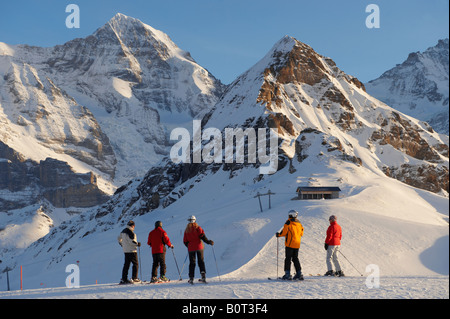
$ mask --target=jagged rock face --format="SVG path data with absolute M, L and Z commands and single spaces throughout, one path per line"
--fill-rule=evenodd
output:
M 298 138 L 295 143 L 295 152 L 296 158 L 298 162 L 302 162 L 310 156 L 324 156 L 323 150 L 317 154 L 315 154 L 309 150 L 312 144 L 320 144 L 321 145 L 320 149 L 324 149 L 328 153 L 333 153 L 335 157 L 344 161 L 351 162 L 359 166 L 362 166 L 362 160 L 354 155 L 350 155 L 345 152 L 343 146 L 341 142 L 338 138 L 324 134 L 324 133 L 314 129 L 304 129 L 300 134 Z
M 408 164 L 403 164 L 399 167 L 387 167 L 383 169 L 386 175 L 399 180 L 409 185 L 436 193 L 440 193 L 444 189 L 448 194 L 449 190 L 449 173 L 448 168 L 444 166 L 438 167 L 431 165 L 427 165 L 425 164 L 416 166 Z
M 64 162 L 49 158 L 44 161 L 37 163 L 31 160 L 26 160 L 19 154 L 0 141 L 0 191 L 9 191 L 0 195 L 0 209 L 4 210 L 8 210 L 35 204 L 40 202 L 41 196 L 48 200 L 54 207 L 90 207 L 104 203 L 110 198 L 107 195 L 98 189 L 96 177 L 92 172 L 84 174 L 77 174 Z
M 378 131 L 374 131 L 371 137 L 372 141 L 378 141 L 380 145 L 388 144 L 414 158 L 431 162 L 439 162 L 441 158 L 440 155 L 435 148 L 431 146 L 423 139 L 419 133 L 421 129 L 418 127 L 413 127 L 411 123 L 401 118 L 399 114 L 393 111 L 393 116 L 390 120 L 391 125 L 386 125 L 388 130 L 384 128 Z M 441 144 L 441 147 L 445 147 L 445 144 Z
M 437 45 L 429 48 L 423 52 L 411 52 L 404 62 L 385 72 L 378 78 L 373 80 L 366 84 L 367 89 L 370 94 L 384 102 L 395 109 L 421 120 L 428 122 L 437 132 L 448 135 L 449 133 L 449 39 L 438 40 Z
M 98 189 L 97 185 L 93 184 L 82 184 L 84 185 L 68 186 L 66 184 L 65 188 L 60 188 L 49 190 L 44 190 L 43 197 L 47 199 L 53 206 L 58 207 L 66 208 L 71 207 L 79 207 L 86 208 L 96 206 L 104 203 L 110 198 L 104 193 Z

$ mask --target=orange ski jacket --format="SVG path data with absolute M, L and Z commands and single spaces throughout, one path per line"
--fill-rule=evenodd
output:
M 278 237 L 286 237 L 285 240 L 285 246 L 291 248 L 298 249 L 300 248 L 301 238 L 303 235 L 304 229 L 302 225 L 298 219 L 296 218 L 289 218 L 284 225 L 282 232 L 280 233 Z

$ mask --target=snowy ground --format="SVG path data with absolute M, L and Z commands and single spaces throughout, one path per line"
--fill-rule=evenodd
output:
M 448 198 L 410 187 L 395 180 L 374 174 L 365 169 L 340 163 L 336 170 L 325 169 L 311 176 L 318 185 L 333 185 L 338 179 L 346 181 L 339 184 L 342 190 L 341 198 L 334 200 L 291 200 L 297 186 L 304 183 L 302 175 L 296 179 L 285 169 L 270 178 L 253 184 L 247 170 L 232 179 L 228 179 L 228 173 L 220 171 L 206 177 L 180 200 L 167 207 L 135 218 L 137 239 L 142 242 L 141 255 L 142 279 L 149 280 L 152 261 L 146 239 L 156 220 L 160 220 L 175 247 L 173 251 L 184 280 L 180 282 L 176 264 L 170 249 L 166 253 L 167 276 L 173 280 L 169 284 L 118 286 L 124 255 L 116 239 L 123 226 L 118 224 L 102 232 L 97 220 L 80 219 L 83 228 L 66 242 L 64 248 L 70 247 L 70 253 L 62 255 L 57 248 L 67 238 L 58 236 L 44 245 L 31 246 L 19 256 L 13 256 L 16 265 L 9 274 L 12 292 L 6 291 L 6 274 L 0 274 L 0 298 L 140 299 L 194 299 L 198 302 L 207 299 L 284 299 L 449 299 L 449 255 Z M 278 275 L 282 273 L 284 254 L 284 240 L 273 235 L 283 227 L 289 209 L 296 209 L 305 230 L 299 254 L 305 282 L 274 282 L 266 279 L 277 275 L 277 249 L 278 253 Z M 183 268 L 186 252 L 182 239 L 187 217 L 194 213 L 199 223 L 205 230 L 207 237 L 215 241 L 214 250 L 209 245 L 204 248 L 208 285 L 197 284 L 193 286 L 186 284 L 188 263 Z M 332 214 L 337 215 L 339 224 L 343 227 L 342 252 L 348 259 L 340 258 L 347 278 L 329 278 L 309 276 L 326 273 L 324 243 L 328 217 Z M 79 263 L 81 288 L 64 288 L 67 277 L 66 265 Z M 269 188 L 275 193 L 269 210 L 267 197 L 262 200 L 264 211 L 260 213 L 256 192 L 265 193 Z M 375 284 L 376 272 L 371 264 L 379 268 L 379 287 L 369 288 L 367 282 Z M 19 265 L 23 265 L 23 291 L 19 289 Z M 115 220 L 115 215 L 106 215 L 102 221 Z M 96 231 L 83 237 L 92 226 Z M 213 251 L 216 257 L 221 281 L 219 279 Z M 5 257 L 3 264 L 10 262 Z
M 209 283 L 205 285 L 200 283 L 193 286 L 189 285 L 186 280 L 180 281 L 176 280 L 165 284 L 140 284 L 123 286 L 115 284 L 104 284 L 85 286 L 78 288 L 51 288 L 6 292 L 0 292 L 0 298 L 16 298 L 25 299 L 29 298 L 110 299 L 243 299 L 440 299 L 449 298 L 449 276 L 408 277 L 394 276 L 381 277 L 379 287 L 373 287 L 373 281 L 362 276 L 354 277 L 338 278 L 307 276 L 303 282 L 268 281 L 267 278 L 251 279 L 221 278 L 220 282 L 218 277 L 210 279 Z M 365 281 L 369 282 L 370 289 Z

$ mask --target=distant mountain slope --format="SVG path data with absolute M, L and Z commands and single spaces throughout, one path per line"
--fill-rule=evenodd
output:
M 168 153 L 168 129 L 175 125 L 179 126 L 209 110 L 216 102 L 224 86 L 208 72 L 194 61 L 189 53 L 178 48 L 167 35 L 135 19 L 119 13 L 92 35 L 82 39 L 76 39 L 51 48 L 32 47 L 25 45 L 10 46 L 6 44 L 0 45 L 0 73 L 2 77 L 2 93 L 0 97 L 0 109 L 3 113 L 3 124 L 0 129 L 2 140 L 28 158 L 43 159 L 47 156 L 64 159 L 61 153 L 81 161 L 88 168 L 95 168 L 114 184 L 119 185 L 143 173 Z M 28 146 L 23 148 L 19 136 L 26 135 Z M 35 149 L 50 149 L 45 155 Z M 10 110 L 19 108 L 23 109 L 18 114 Z M 27 131 L 25 126 L 38 127 Z M 79 165 L 70 162 L 76 171 Z
M 168 154 L 170 144 L 168 136 L 172 127 L 181 126 L 209 111 L 218 99 L 224 86 L 207 71 L 193 60 L 189 53 L 180 49 L 166 34 L 147 25 L 138 20 L 119 13 L 87 38 L 73 40 L 55 47 L 45 48 L 0 43 L 0 140 L 25 160 L 39 162 L 51 158 L 66 162 L 76 174 L 93 172 L 98 180 L 97 186 L 105 193 L 112 194 L 117 187 L 136 177 L 144 174 L 164 156 Z M 41 197 L 40 190 L 33 187 L 35 199 Z M 13 208 L 11 200 L 7 207 Z M 23 203 L 18 203 L 17 207 L 23 207 Z M 18 168 L 11 165 L 10 170 Z M 60 202 L 54 204 L 60 208 Z M 76 206 L 76 201 L 69 201 Z
M 439 40 L 436 46 L 429 48 L 423 52 L 416 52 L 410 53 L 408 57 L 404 62 L 385 72 L 378 78 L 371 81 L 365 84 L 368 93 L 401 112 L 427 122 L 439 133 L 449 134 L 449 39 Z

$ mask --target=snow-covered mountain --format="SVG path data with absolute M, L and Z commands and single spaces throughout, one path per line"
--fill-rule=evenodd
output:
M 210 110 L 223 90 L 223 85 L 208 72 L 193 60 L 189 53 L 178 48 L 166 34 L 147 25 L 138 20 L 119 13 L 90 36 L 50 48 L 31 47 L 26 45 L 8 45 L 0 42 L 0 140 L 24 158 L 38 162 L 50 157 L 68 163 L 75 173 L 93 172 L 98 177 L 98 188 L 111 195 L 116 188 L 132 178 L 142 175 L 168 153 L 170 143 L 168 134 L 173 126 L 184 126 L 194 118 Z
M 230 85 L 225 95 L 208 116 L 208 125 L 222 129 L 227 126 L 232 127 L 239 123 L 246 126 L 259 126 L 263 124 L 275 128 L 282 141 L 280 148 L 290 161 L 302 152 L 300 145 L 305 144 L 303 134 L 312 130 L 323 135 L 324 143 L 329 144 L 332 150 L 339 150 L 342 156 L 376 172 L 382 172 L 414 186 L 436 192 L 448 192 L 448 136 L 436 133 L 425 123 L 404 115 L 377 100 L 366 93 L 364 85 L 357 79 L 342 72 L 331 59 L 319 55 L 310 47 L 290 37 L 285 37 L 276 44 L 264 58 Z
M 329 215 L 336 214 L 344 228 L 345 254 L 362 272 L 368 264 L 377 264 L 384 275 L 448 274 L 448 135 L 437 134 L 425 123 L 397 111 L 369 95 L 360 81 L 339 69 L 332 60 L 317 53 L 307 45 L 287 36 L 279 40 L 261 60 L 228 86 L 221 99 L 202 120 L 202 128 L 225 136 L 227 128 L 268 129 L 278 136 L 278 154 L 277 171 L 273 174 L 260 174 L 260 163 L 229 163 L 224 160 L 213 163 L 175 163 L 168 157 L 148 171 L 144 177 L 134 179 L 118 189 L 109 202 L 64 222 L 27 248 L 18 257 L 17 251 L 2 254 L 3 267 L 17 268 L 20 264 L 33 270 L 27 277 L 30 287 L 44 282 L 48 285 L 63 285 L 66 265 L 79 261 L 85 283 L 117 282 L 123 257 L 115 238 L 129 219 L 136 220 L 138 239 L 144 243 L 156 220 L 161 220 L 173 243 L 179 264 L 186 254 L 182 240 L 187 216 L 194 214 L 209 237 L 215 241 L 215 252 L 221 273 L 230 278 L 265 278 L 276 270 L 276 240 L 273 235 L 283 224 L 290 209 L 298 209 L 305 231 L 301 250 L 304 273 L 324 273 L 323 241 Z M 339 200 L 293 200 L 298 186 L 338 186 L 342 191 Z M 262 213 L 255 195 L 273 192 L 270 210 L 266 203 Z M 150 253 L 143 247 L 144 276 L 149 276 Z M 215 261 L 209 254 L 207 260 L 208 276 L 214 275 Z M 169 266 L 168 276 L 177 278 L 176 267 Z M 346 270 L 350 275 L 356 273 L 347 263 Z M 249 155 L 248 138 L 245 154 Z M 203 148 L 210 142 L 206 137 Z
M 371 81 L 365 84 L 368 93 L 381 100 L 387 104 L 403 113 L 407 114 L 421 120 L 426 121 L 438 132 L 444 134 L 449 134 L 449 38 L 438 41 L 437 45 L 429 48 L 423 52 L 416 52 L 410 53 L 408 57 L 404 62 L 385 72 L 378 78 Z

